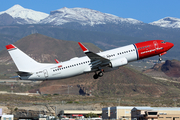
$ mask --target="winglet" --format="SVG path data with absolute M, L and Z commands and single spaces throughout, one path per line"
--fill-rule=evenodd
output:
M 8 50 L 16 48 L 13 44 L 9 44 L 11 45 L 7 45 L 6 48 Z
M 82 43 L 78 42 L 79 45 L 84 52 L 88 52 L 89 51 Z
M 56 59 L 55 58 L 56 63 L 58 63 L 60 62 Z

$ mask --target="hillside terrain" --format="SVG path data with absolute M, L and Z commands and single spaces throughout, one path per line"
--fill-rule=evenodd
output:
M 39 62 L 42 62 L 55 63 L 54 59 L 58 59 L 59 61 L 63 61 L 68 60 L 74 57 L 78 57 L 86 55 L 84 53 L 79 46 L 77 42 L 71 41 L 58 40 L 58 39 L 51 38 L 47 36 L 39 34 L 32 34 L 26 37 L 25 37 L 14 43 L 14 45 L 20 49 L 24 52 L 29 55 L 34 59 Z M 0 52 L 0 63 L 11 63 L 12 61 L 12 60 L 8 53 L 6 49 L 5 49 Z M 85 43 L 85 44 L 88 48 L 93 50 L 94 52 L 98 52 L 102 49 L 97 48 L 97 47 L 90 43 Z
M 180 71 L 179 73 L 180 69 L 180 62 L 176 60 L 167 60 L 164 62 L 155 64 L 153 67 L 142 72 L 148 75 L 150 75 L 154 77 L 158 77 L 167 78 L 172 80 L 179 81 L 180 83 Z
M 87 74 L 75 77 L 62 80 L 46 81 L 42 82 L 39 87 L 39 91 L 42 93 L 51 94 L 57 93 L 62 94 L 63 92 L 61 91 L 65 91 L 64 94 L 68 94 L 68 86 L 63 86 L 66 85 L 70 85 L 69 90 L 70 90 L 69 94 L 74 94 L 75 91 L 74 91 L 77 86 L 80 86 L 84 92 L 90 93 L 91 90 L 92 95 L 97 96 L 105 96 L 134 97 L 142 96 L 145 97 L 153 97 L 151 96 L 157 97 L 161 97 L 163 96 L 164 98 L 172 96 L 171 95 L 179 97 L 179 94 L 175 93 L 179 90 L 179 84 L 177 84 L 178 88 L 177 87 L 167 86 L 167 84 L 142 74 L 132 69 L 124 67 L 120 67 L 119 69 L 109 72 L 105 73 L 103 77 L 96 80 L 92 79 L 93 74 Z M 171 90 L 172 94 L 168 94 Z M 175 90 L 176 92 L 172 92 Z M 76 95 L 78 91 L 77 90 Z

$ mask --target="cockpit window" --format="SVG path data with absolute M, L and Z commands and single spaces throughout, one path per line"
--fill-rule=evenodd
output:
M 163 43 L 165 43 L 165 41 L 160 42 Z

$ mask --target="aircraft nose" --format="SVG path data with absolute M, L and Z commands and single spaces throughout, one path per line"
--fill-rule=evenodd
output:
M 173 43 L 167 42 L 168 44 L 169 49 L 173 47 L 175 45 Z

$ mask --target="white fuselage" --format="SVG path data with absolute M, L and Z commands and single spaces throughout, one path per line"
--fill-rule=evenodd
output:
M 62 62 L 55 64 L 50 64 L 45 67 L 41 68 L 39 68 L 30 76 L 24 77 L 26 76 L 21 77 L 21 79 L 39 80 L 48 79 L 46 80 L 56 79 L 60 79 L 74 76 L 89 72 L 96 71 L 92 69 L 91 68 L 91 61 L 87 56 L 83 56 L 85 57 L 76 58 L 63 62 Z M 105 58 L 112 60 L 112 59 L 125 58 L 129 61 L 128 62 L 134 61 L 138 59 L 137 56 L 137 51 L 134 45 L 133 44 L 122 47 L 98 53 L 97 54 Z

